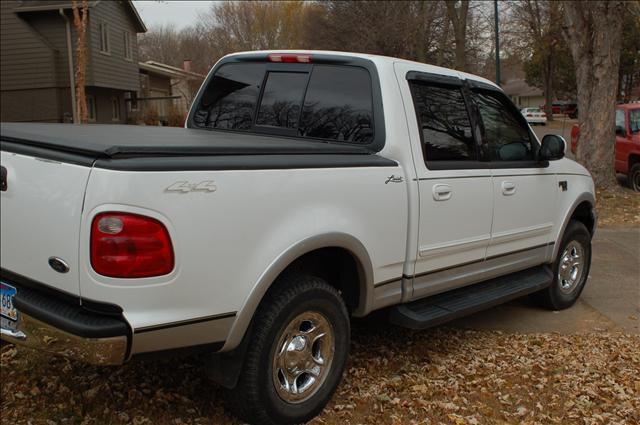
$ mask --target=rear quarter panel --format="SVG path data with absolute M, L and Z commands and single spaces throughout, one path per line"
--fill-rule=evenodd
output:
M 365 246 L 373 266 L 373 280 L 377 282 L 400 277 L 405 257 L 407 225 L 407 197 L 405 184 L 384 184 L 390 175 L 402 175 L 401 167 L 366 167 L 356 168 L 238 171 L 138 172 L 118 171 L 94 168 L 88 185 L 80 237 L 81 267 L 80 285 L 82 297 L 119 304 L 133 329 L 239 311 L 269 264 L 292 246 L 312 236 L 335 232 L 350 234 Z M 124 211 L 152 216 L 165 224 L 170 234 L 175 251 L 176 265 L 174 271 L 166 276 L 138 279 L 115 279 L 99 275 L 92 270 L 89 257 L 90 226 L 93 216 L 104 211 Z M 215 192 L 166 192 L 166 188 L 180 181 L 192 182 L 215 181 Z

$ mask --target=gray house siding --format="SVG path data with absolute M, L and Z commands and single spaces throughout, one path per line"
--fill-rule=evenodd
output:
M 12 11 L 20 4 L 16 1 L 0 1 L 0 90 L 14 90 L 41 87 L 56 87 L 56 73 L 51 70 L 55 68 L 55 50 L 26 22 Z
M 90 27 L 91 38 L 90 45 L 91 53 L 90 57 L 92 62 L 91 73 L 92 85 L 99 87 L 108 87 L 117 89 L 135 91 L 139 90 L 138 71 L 138 61 L 137 42 L 135 26 L 132 16 L 126 10 L 119 1 L 101 2 L 92 9 Z M 109 28 L 109 37 L 110 53 L 106 54 L 100 51 L 100 22 L 106 23 Z M 130 33 L 132 56 L 131 60 L 125 58 L 125 49 L 124 34 L 125 30 Z

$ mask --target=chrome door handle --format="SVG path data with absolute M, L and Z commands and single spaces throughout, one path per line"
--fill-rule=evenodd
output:
M 444 201 L 450 199 L 452 195 L 452 190 L 450 185 L 446 184 L 435 184 L 432 191 L 434 200 L 439 201 Z
M 516 190 L 516 184 L 512 182 L 508 181 L 503 181 L 501 185 L 502 189 L 502 194 L 506 196 L 509 196 L 515 194 Z

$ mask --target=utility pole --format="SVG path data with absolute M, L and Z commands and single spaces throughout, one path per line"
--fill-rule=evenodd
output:
M 498 0 L 494 0 L 494 9 L 495 31 L 495 51 L 496 73 L 496 84 L 500 85 L 501 72 L 500 55 L 500 51 L 499 28 L 499 17 L 498 4 Z

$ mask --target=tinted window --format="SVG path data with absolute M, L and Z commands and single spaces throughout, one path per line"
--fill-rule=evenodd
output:
M 505 98 L 499 94 L 488 92 L 476 92 L 473 96 L 474 101 L 478 107 L 484 126 L 483 142 L 488 146 L 491 159 L 499 161 L 533 160 L 534 156 L 531 139 L 527 126 L 523 123 L 522 116 L 514 113 L 513 108 L 509 107 Z
M 373 139 L 373 121 L 371 80 L 368 72 L 363 68 L 320 65 L 314 65 L 305 99 L 299 133 L 304 136 L 318 138 L 345 141 L 356 143 L 370 143 Z
M 476 160 L 477 156 L 469 118 L 463 96 L 459 88 L 427 85 L 420 83 L 411 83 L 411 89 L 419 124 L 421 128 L 426 161 L 443 161 Z
M 297 128 L 301 106 L 308 77 L 308 73 L 269 72 L 268 74 L 256 124 L 270 126 L 290 128 Z
M 198 109 L 194 115 L 194 121 L 197 126 L 215 128 L 243 130 L 250 130 L 252 126 L 254 113 L 265 70 L 264 64 L 224 64 L 215 74 L 204 93 Z

